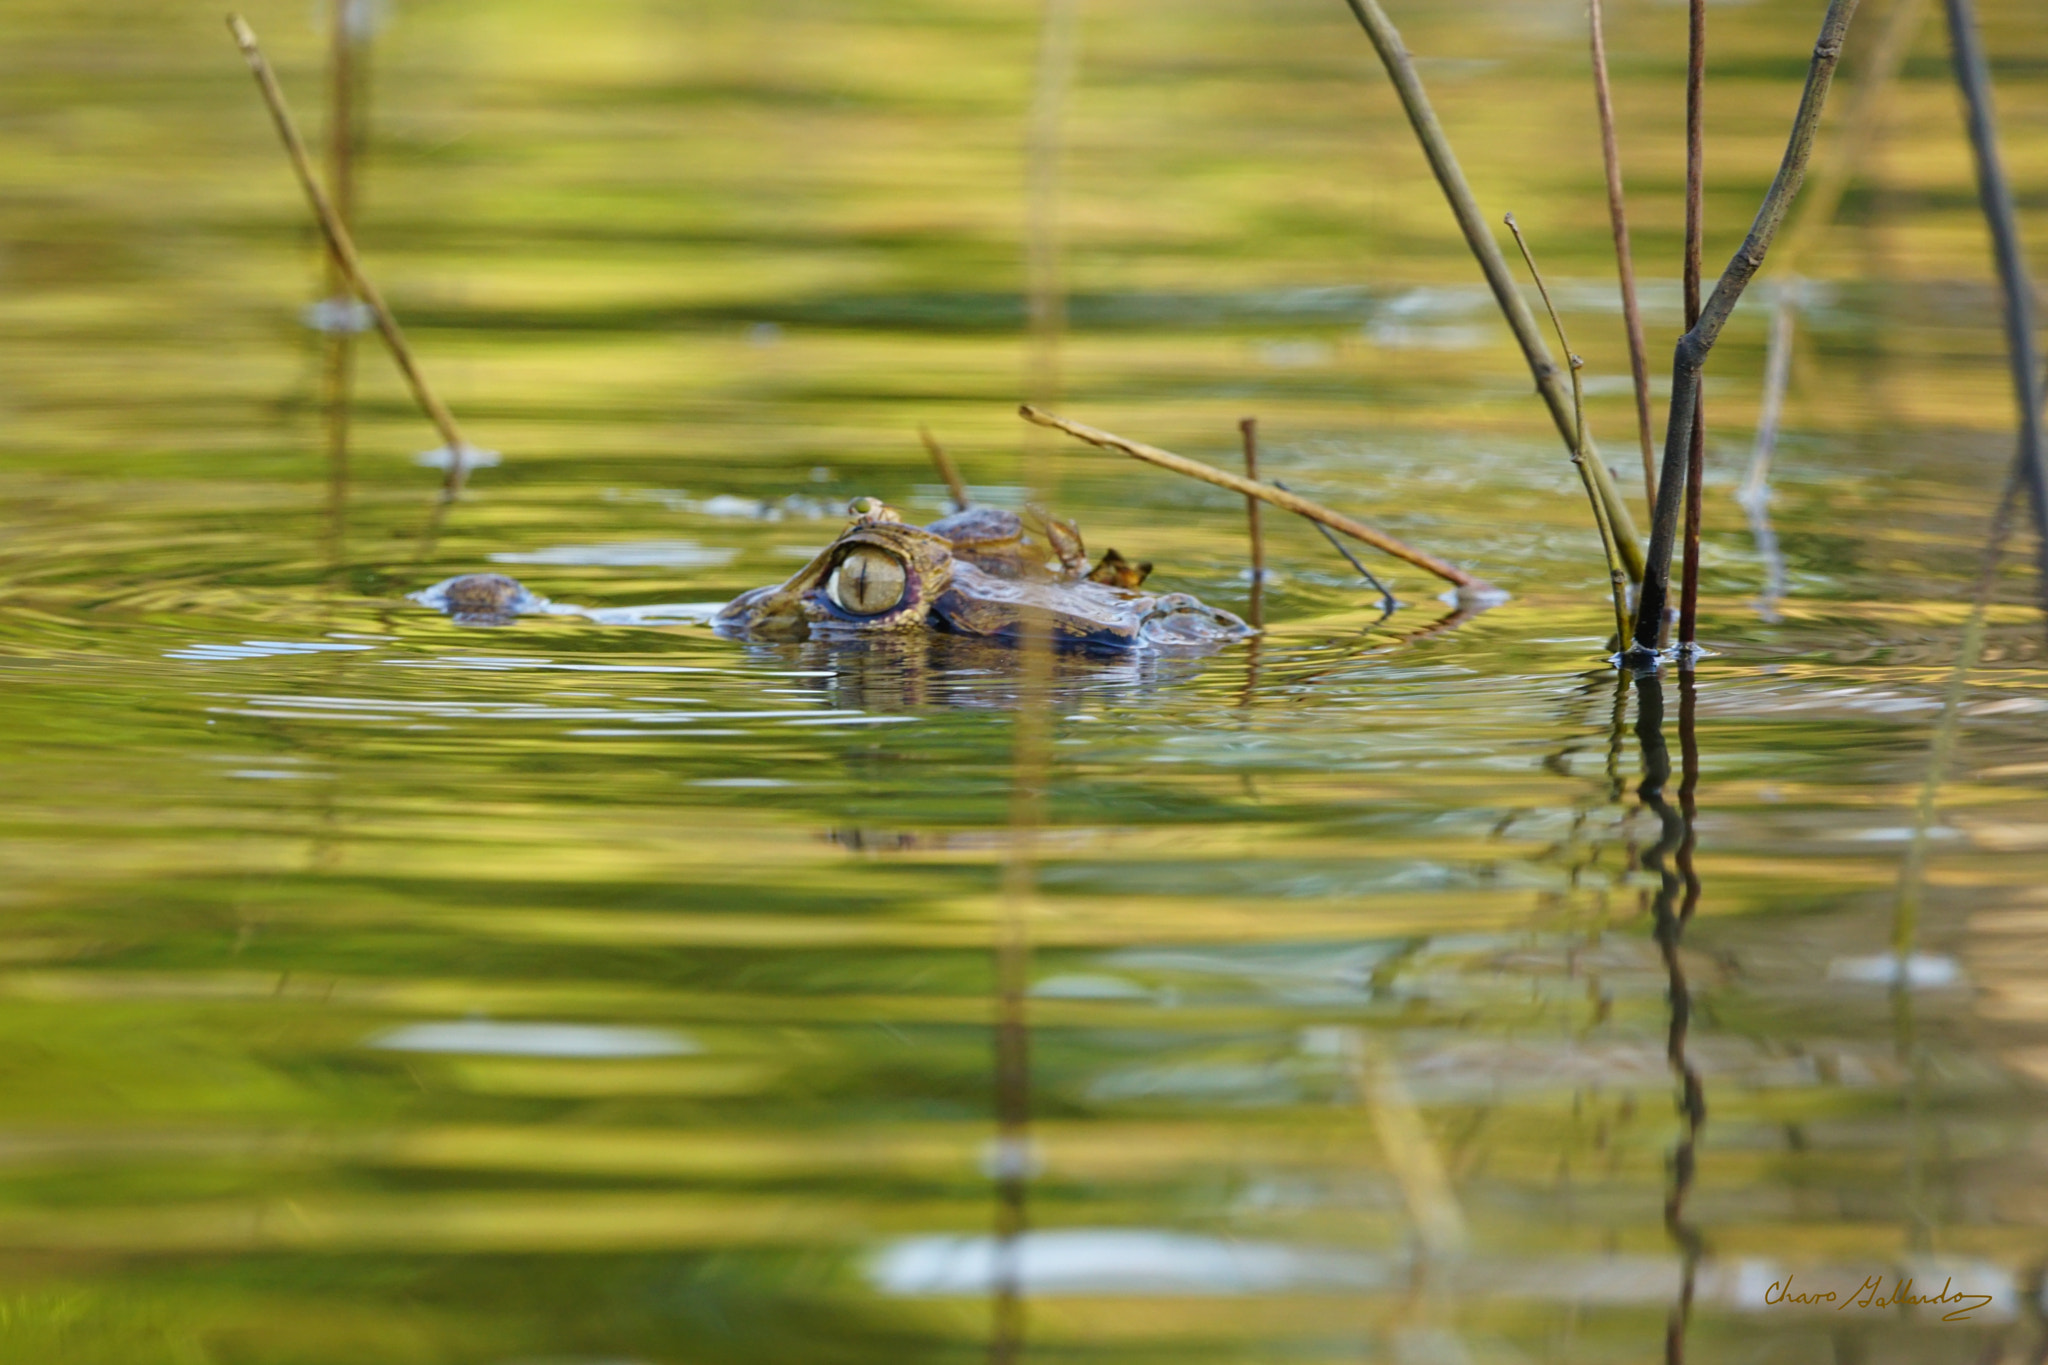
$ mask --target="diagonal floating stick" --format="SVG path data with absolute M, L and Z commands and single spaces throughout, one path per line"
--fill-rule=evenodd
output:
M 458 497 L 465 479 L 467 458 L 475 449 L 465 440 L 452 414 L 428 386 L 392 313 L 364 271 L 353 241 L 316 177 L 303 142 L 291 118 L 281 90 L 247 23 L 237 14 L 230 14 L 226 23 L 249 64 L 334 261 L 363 302 L 371 308 L 378 327 L 421 408 L 437 428 L 445 444 L 449 459 L 443 489 L 444 500 Z
M 1568 449 L 1576 449 L 1577 439 L 1571 397 L 1550 354 L 1532 310 L 1515 283 L 1502 250 L 1490 230 L 1421 83 L 1414 61 L 1378 0 L 1346 0 L 1384 64 L 1434 174 L 1530 368 L 1538 388 Z M 1646 563 L 1634 523 L 1603 459 L 1589 440 L 1590 469 L 1618 540 L 1625 566 L 1632 579 L 1641 580 Z
M 1460 602 L 1498 600 L 1501 590 L 1472 574 L 1339 513 L 1273 485 L 1239 476 L 1179 455 L 1051 414 L 1027 404 L 1020 407 L 1019 414 L 1034 424 L 1059 430 L 1080 440 L 1263 501 L 1350 536 L 1431 573 L 1457 586 Z
M 1803 94 L 1778 171 L 1743 242 L 1705 302 L 1698 322 L 1678 341 L 1674 354 L 1672 391 L 1648 564 L 1638 601 L 1634 641 L 1628 652 L 1632 664 L 1654 662 L 1668 598 L 1672 551 L 1677 541 L 1690 445 L 1705 362 L 1746 287 L 1758 273 L 1802 183 L 1831 81 L 1858 0 L 1831 0 L 1814 49 Z

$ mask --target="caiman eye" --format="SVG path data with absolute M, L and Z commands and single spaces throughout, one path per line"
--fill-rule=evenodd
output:
M 826 593 L 834 604 L 857 616 L 874 616 L 890 610 L 904 601 L 907 585 L 907 571 L 902 561 L 878 549 L 858 545 L 847 553 L 826 583 Z

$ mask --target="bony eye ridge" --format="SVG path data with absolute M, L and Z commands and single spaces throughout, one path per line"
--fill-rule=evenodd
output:
M 908 586 L 908 570 L 900 559 L 876 548 L 856 545 L 844 556 L 827 581 L 826 594 L 835 605 L 856 616 L 873 616 L 889 611 L 903 602 Z

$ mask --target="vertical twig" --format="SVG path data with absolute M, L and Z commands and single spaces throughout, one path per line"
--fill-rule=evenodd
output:
M 2019 421 L 2019 459 L 2034 517 L 2043 597 L 2048 601 L 2048 438 L 2044 438 L 2044 382 L 2037 336 L 2035 296 L 2023 252 L 2014 204 L 1999 154 L 1989 69 L 1975 19 L 1973 0 L 1946 0 L 1954 71 L 1967 103 L 1969 131 L 1976 162 L 1981 204 L 1992 238 L 2004 299 L 2004 319 Z
M 351 13 L 353 0 L 331 0 L 333 11 L 330 39 L 330 100 L 327 159 L 328 191 L 338 221 L 352 236 L 355 226 L 355 188 L 354 159 L 356 140 L 354 100 L 356 81 Z M 327 258 L 328 296 L 345 308 L 354 298 L 347 275 L 330 253 Z
M 1761 268 L 1803 179 L 1829 86 L 1858 0 L 1831 0 L 1815 46 L 1800 106 L 1777 174 L 1746 237 L 1703 306 L 1699 320 L 1678 343 L 1674 351 L 1672 392 L 1646 576 L 1639 596 L 1632 658 L 1639 662 L 1654 660 L 1669 593 L 1670 560 L 1678 532 L 1684 481 L 1702 373 L 1707 358 L 1744 290 Z
M 1646 508 L 1654 505 L 1656 477 L 1646 341 L 1637 292 L 1619 154 L 1605 42 L 1603 0 L 1589 0 L 1593 76 L 1601 135 L 1608 202 L 1630 358 L 1644 476 Z
M 1514 334 L 1567 449 L 1577 449 L 1577 435 L 1570 398 L 1544 342 L 1533 313 L 1515 285 L 1505 257 L 1490 230 L 1422 86 L 1413 60 L 1378 0 L 1346 0 L 1385 67 L 1456 220 Z M 1640 580 L 1645 563 L 1636 528 L 1607 467 L 1590 441 L 1586 443 L 1590 470 L 1605 506 L 1630 578 Z
M 1030 1057 L 1026 1006 L 1031 954 L 1029 920 L 1038 895 L 1036 856 L 1051 769 L 1053 645 L 1048 625 L 1027 615 L 1020 618 L 1021 686 L 1015 717 L 1009 839 L 1001 875 L 1002 913 L 994 955 L 998 1003 L 994 1050 L 997 1145 L 1003 1157 L 997 1184 L 996 1235 L 999 1259 L 992 1289 L 993 1329 L 990 1365 L 1015 1365 L 1024 1353 L 1025 1314 L 1021 1262 L 1030 1172 Z M 1027 387 L 1042 401 L 1055 401 L 1059 390 L 1059 343 L 1066 324 L 1058 216 L 1061 134 L 1067 91 L 1074 67 L 1079 0 L 1043 0 L 1039 49 L 1028 123 L 1026 257 L 1027 307 L 1031 347 Z M 1037 505 L 1052 506 L 1058 477 L 1057 453 L 1047 460 L 1027 460 L 1023 480 Z
M 1705 51 L 1705 0 L 1689 0 L 1689 27 L 1687 79 L 1685 241 L 1683 273 L 1685 324 L 1688 332 L 1698 324 L 1700 314 L 1703 243 L 1704 105 Z M 1681 662 L 1689 666 L 1693 661 L 1696 633 L 1700 539 L 1702 527 L 1704 459 L 1703 394 L 1695 403 L 1687 459 L 1679 641 Z
M 325 298 L 331 304 L 326 317 L 334 325 L 327 335 L 326 404 L 328 418 L 329 554 L 331 567 L 338 575 L 345 555 L 346 519 L 349 480 L 350 403 L 354 377 L 355 329 L 352 325 L 355 297 L 345 274 L 331 252 L 324 254 Z M 327 162 L 328 187 L 338 220 L 352 235 L 355 205 L 356 87 L 355 42 L 351 21 L 352 0 L 334 0 L 330 38 L 330 99 Z
M 1032 346 L 1027 386 L 1033 402 L 1048 406 L 1058 402 L 1060 387 L 1058 348 L 1067 321 L 1061 270 L 1059 211 L 1062 132 L 1067 94 L 1075 68 L 1080 0 L 1042 0 L 1040 39 L 1028 125 L 1026 259 L 1027 317 Z
M 1251 589 L 1249 603 L 1249 623 L 1256 628 L 1263 628 L 1263 593 L 1265 581 L 1265 560 L 1260 501 L 1256 496 L 1246 495 L 1246 502 L 1251 563 Z M 1247 417 L 1240 420 L 1239 427 L 1241 434 L 1247 479 L 1258 481 L 1257 418 Z
M 379 329 L 418 402 L 441 435 L 450 458 L 442 494 L 449 500 L 459 495 L 464 481 L 468 455 L 473 449 L 464 438 L 452 414 L 428 386 L 393 315 L 363 269 L 353 241 L 316 178 L 304 144 L 292 120 L 282 92 L 247 23 L 238 15 L 229 15 L 228 26 L 251 69 L 332 256 L 361 299 L 371 308 Z
M 972 505 L 968 489 L 944 448 L 931 433 L 928 427 L 920 426 L 919 435 L 932 462 L 948 489 L 957 511 L 965 511 Z
M 1589 499 L 1609 573 L 1616 624 L 1615 649 L 1622 650 L 1628 637 L 1626 597 L 1627 589 L 1626 578 L 1620 562 L 1612 526 L 1588 471 L 1587 438 L 1583 405 L 1582 359 L 1572 351 L 1560 317 L 1547 290 L 1547 286 L 1513 215 L 1508 213 L 1503 220 L 1512 234 L 1536 284 L 1570 366 L 1574 405 L 1574 429 L 1579 434 L 1572 453 L 1572 462 L 1578 470 Z

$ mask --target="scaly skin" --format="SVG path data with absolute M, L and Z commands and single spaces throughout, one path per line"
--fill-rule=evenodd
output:
M 867 499 L 851 529 L 784 584 L 745 593 L 720 611 L 716 624 L 735 633 L 779 638 L 931 628 L 972 636 L 1015 639 L 1036 626 L 1061 644 L 1096 650 L 1209 646 L 1247 638 L 1255 632 L 1239 619 L 1184 594 L 1157 595 L 1137 590 L 1150 566 L 1134 566 L 1112 552 L 1091 572 L 1077 529 L 1041 515 L 1055 560 L 1026 530 L 1022 518 L 998 509 L 969 509 L 921 529 L 903 525 L 893 510 Z M 903 600 L 888 610 L 862 615 L 850 611 L 836 593 L 835 570 L 860 546 L 893 555 L 906 567 Z

